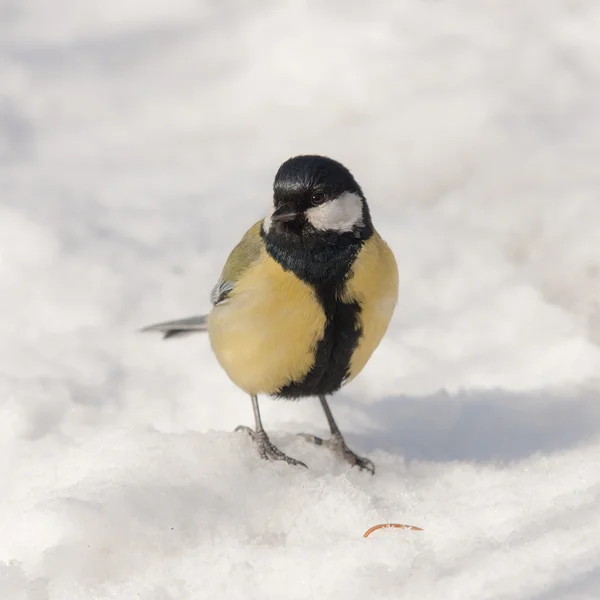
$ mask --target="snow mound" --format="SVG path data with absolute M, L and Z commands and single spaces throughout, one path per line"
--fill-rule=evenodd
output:
M 111 3 L 59 0 L 46 7 L 33 0 L 4 0 L 0 5 L 0 319 L 0 598 L 10 600 L 338 599 L 576 600 L 597 598 L 600 585 L 600 303 L 600 169 L 600 71 L 597 42 L 600 8 L 594 1 L 501 2 L 348 2 L 133 0 Z M 401 299 L 388 335 L 362 375 L 331 402 L 348 444 L 377 463 L 375 478 L 350 469 L 321 448 L 309 446 L 295 433 L 325 434 L 325 421 L 317 401 L 261 402 L 264 421 L 277 446 L 310 465 L 308 470 L 261 462 L 249 440 L 232 429 L 251 422 L 251 402 L 226 379 L 202 336 L 169 343 L 135 333 L 144 324 L 208 310 L 208 295 L 229 249 L 269 205 L 271 180 L 278 165 L 291 155 L 314 152 L 330 155 L 350 167 L 368 196 L 375 224 L 396 253 L 401 273 Z M 365 529 L 383 521 L 422 526 L 423 531 L 382 530 L 363 540 Z

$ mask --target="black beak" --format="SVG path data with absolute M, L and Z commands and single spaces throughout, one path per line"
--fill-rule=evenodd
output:
M 298 212 L 293 211 L 288 205 L 284 204 L 277 207 L 271 216 L 271 220 L 275 222 L 288 222 L 294 220 L 298 216 Z

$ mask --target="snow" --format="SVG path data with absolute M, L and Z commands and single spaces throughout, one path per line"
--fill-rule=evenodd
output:
M 88 0 L 0 0 L 0 424 L 0 598 L 10 600 L 313 599 L 579 600 L 597 598 L 600 585 L 600 172 L 600 5 L 593 0 L 438 1 L 407 0 L 372 2 L 132 0 L 99 3 Z M 310 465 L 307 471 L 261 462 L 248 439 L 231 431 L 240 423 L 252 424 L 250 401 L 227 380 L 202 336 L 167 343 L 135 332 L 142 325 L 208 310 L 210 292 L 227 253 L 249 225 L 266 214 L 275 170 L 289 155 L 325 153 L 348 165 L 368 196 L 375 224 L 393 248 L 401 268 L 401 297 L 389 334 L 361 376 L 331 402 L 351 446 L 375 460 L 379 472 L 372 479 L 297 438 L 295 432 L 326 433 L 318 402 L 260 402 L 265 423 L 280 449 Z M 362 539 L 365 529 L 383 521 L 422 526 L 423 531 L 382 530 Z

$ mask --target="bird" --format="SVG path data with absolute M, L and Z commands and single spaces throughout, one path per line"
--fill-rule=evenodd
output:
M 306 467 L 305 463 L 286 455 L 273 444 L 263 426 L 258 403 L 258 394 L 288 400 L 318 396 L 330 430 L 330 437 L 326 440 L 311 434 L 298 434 L 311 443 L 328 448 L 351 465 L 374 474 L 376 465 L 368 458 L 360 456 L 349 448 L 332 414 L 328 398 L 355 378 L 363 369 L 385 334 L 397 304 L 398 290 L 398 269 L 394 253 L 374 228 L 366 197 L 350 171 L 338 161 L 319 155 L 297 155 L 283 162 L 276 173 L 273 185 L 272 208 L 246 232 L 231 252 L 211 293 L 212 308 L 208 314 L 159 323 L 145 327 L 142 331 L 161 332 L 165 340 L 197 332 L 208 332 L 212 350 L 218 362 L 235 385 L 251 397 L 254 416 L 254 429 L 241 425 L 235 431 L 245 431 L 255 443 L 261 458 Z

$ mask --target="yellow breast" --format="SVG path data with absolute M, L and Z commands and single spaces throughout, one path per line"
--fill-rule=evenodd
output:
M 361 250 L 352 268 L 353 275 L 349 280 L 342 298 L 344 302 L 357 301 L 361 307 L 360 322 L 362 333 L 352 357 L 347 382 L 352 380 L 364 367 L 386 332 L 397 302 L 398 292 L 398 273 L 397 266 L 393 253 L 385 242 L 378 234 L 374 233 Z
M 291 382 L 301 379 L 312 367 L 316 345 L 323 334 L 325 326 L 325 315 L 312 288 L 285 270 L 262 249 L 260 256 L 244 273 L 237 283 L 228 300 L 212 310 L 208 318 L 209 332 L 212 348 L 219 362 L 234 383 L 249 394 L 272 394 Z

